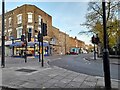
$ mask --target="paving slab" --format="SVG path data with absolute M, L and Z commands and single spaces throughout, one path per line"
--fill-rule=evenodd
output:
M 53 79 L 61 81 L 59 80 L 61 80 L 65 77 L 58 75 L 53 78 Z
M 54 87 L 63 88 L 68 84 L 60 81 L 56 83 L 51 86 L 51 88 Z
M 60 81 L 64 83 L 68 83 L 72 80 L 65 78 L 61 80 Z
M 70 84 L 69 85 L 73 86 L 74 87 L 79 88 L 82 83 L 72 81 L 68 83 Z
M 25 88 L 37 88 L 38 84 L 36 83 L 25 82 L 27 83 L 20 85 L 20 87 Z

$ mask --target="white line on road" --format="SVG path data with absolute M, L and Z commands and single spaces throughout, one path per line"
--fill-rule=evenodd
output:
M 90 61 L 89 61 L 84 58 L 83 59 L 85 62 L 85 64 L 91 64 Z
M 54 60 L 58 60 L 63 58 L 55 58 L 57 59 L 52 59 Z
M 94 76 L 99 79 L 103 79 L 104 81 L 104 77 L 100 76 Z M 120 80 L 116 79 L 113 79 L 111 78 L 112 81 L 120 82 Z

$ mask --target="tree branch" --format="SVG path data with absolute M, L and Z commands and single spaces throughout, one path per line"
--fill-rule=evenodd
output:
M 96 10 L 93 6 L 92 9 L 97 12 L 100 16 L 104 16 L 98 11 L 100 10 Z
M 107 18 L 107 22 L 109 20 L 110 12 L 110 3 L 112 2 L 108 2 L 108 9 Z

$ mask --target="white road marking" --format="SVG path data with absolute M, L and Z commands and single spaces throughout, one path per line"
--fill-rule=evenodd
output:
M 63 58 L 55 58 L 57 59 L 52 59 L 54 60 L 58 60 Z
M 95 78 L 102 79 L 104 80 L 104 77 L 100 76 L 95 76 Z M 116 79 L 113 79 L 111 78 L 112 81 L 120 82 L 120 80 Z
M 85 62 L 85 64 L 91 64 L 90 61 L 89 61 L 84 58 L 83 59 Z

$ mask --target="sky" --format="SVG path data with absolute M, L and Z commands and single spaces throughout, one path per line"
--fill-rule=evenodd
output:
M 82 35 L 77 34 L 82 31 L 87 31 L 89 30 L 85 27 L 79 25 L 83 23 L 84 23 L 86 19 L 85 20 L 85 16 L 87 12 L 88 2 L 6 2 L 5 5 L 5 11 L 9 11 L 17 7 L 18 6 L 20 6 L 24 4 L 31 4 L 36 6 L 44 11 L 48 14 L 52 16 L 52 25 L 57 28 L 59 28 L 60 31 L 65 32 L 71 36 L 73 37 L 77 36 L 78 39 L 85 42 L 87 44 L 91 44 L 90 39 L 91 41 L 91 36 L 85 35 L 84 34 Z M 0 4 L 0 13 L 1 15 L 1 10 L 2 6 L 1 5 L 1 1 Z

